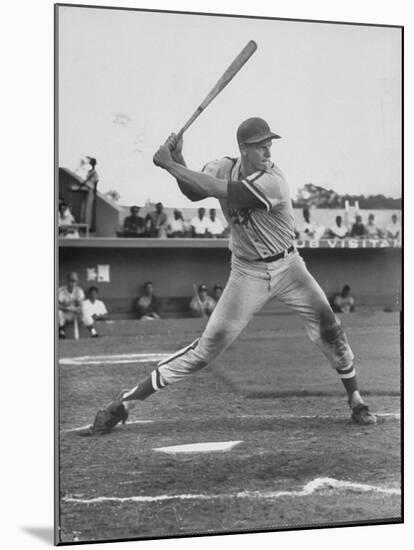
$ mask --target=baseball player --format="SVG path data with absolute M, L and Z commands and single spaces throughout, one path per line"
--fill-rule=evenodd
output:
M 194 202 L 211 196 L 219 199 L 224 214 L 230 226 L 231 273 L 222 295 L 200 338 L 159 363 L 156 369 L 145 379 L 132 389 L 123 391 L 102 410 L 98 411 L 93 425 L 81 435 L 108 433 L 120 422 L 126 422 L 128 411 L 137 400 L 143 400 L 153 393 L 181 380 L 212 362 L 234 341 L 252 318 L 268 300 L 276 297 L 303 318 L 308 337 L 319 346 L 331 365 L 337 372 L 345 387 L 353 421 L 361 425 L 376 424 L 376 418 L 364 402 L 358 390 L 355 368 L 353 362 L 354 356 L 338 317 L 334 314 L 322 289 L 308 271 L 304 262 L 295 247 L 293 210 L 288 186 L 282 172 L 271 160 L 272 141 L 281 137 L 272 132 L 266 121 L 260 118 L 251 118 L 244 121 L 236 131 L 241 158 L 225 157 L 207 164 L 201 173 L 187 169 L 182 153 L 182 140 L 173 133 L 154 155 L 154 163 L 171 174 L 176 179 L 182 193 Z

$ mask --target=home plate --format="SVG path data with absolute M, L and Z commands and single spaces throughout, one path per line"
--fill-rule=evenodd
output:
M 165 447 L 157 448 L 153 448 L 154 451 L 162 452 L 171 454 L 184 453 L 216 452 L 220 452 L 229 451 L 237 445 L 243 442 L 241 441 L 227 441 L 225 442 L 208 442 Z

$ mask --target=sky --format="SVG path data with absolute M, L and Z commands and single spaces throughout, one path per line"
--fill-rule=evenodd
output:
M 69 7 L 59 7 L 58 45 L 59 165 L 75 170 L 84 154 L 96 157 L 100 191 L 117 190 L 121 196 L 120 203 L 127 205 L 161 200 L 167 206 L 191 206 L 190 200 L 181 195 L 173 177 L 151 163 L 153 154 L 170 133 L 180 129 L 207 94 L 227 67 L 249 40 L 257 41 L 258 49 L 236 77 L 202 114 L 184 135 L 184 155 L 189 168 L 199 170 L 207 162 L 225 155 L 236 156 L 238 152 L 235 134 L 239 123 L 252 116 L 264 117 L 281 139 L 273 143 L 273 160 L 284 172 L 294 197 L 298 189 L 309 182 L 333 189 L 341 194 L 382 194 L 393 197 L 401 197 L 401 84 L 400 29 L 394 28 L 287 21 Z M 213 206 L 214 199 L 206 199 L 205 206 Z

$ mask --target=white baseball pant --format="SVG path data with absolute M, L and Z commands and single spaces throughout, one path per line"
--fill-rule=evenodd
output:
M 193 372 L 205 366 L 216 358 L 236 339 L 252 318 L 270 298 L 276 298 L 300 315 L 304 322 L 309 339 L 319 346 L 334 369 L 344 370 L 352 366 L 354 357 L 339 319 L 333 312 L 323 290 L 308 271 L 304 261 L 296 250 L 282 259 L 269 263 L 261 261 L 253 262 L 244 261 L 233 256 L 230 276 L 222 295 L 201 337 L 186 348 L 177 352 L 159 364 L 157 369 L 156 384 L 161 387 L 177 382 Z

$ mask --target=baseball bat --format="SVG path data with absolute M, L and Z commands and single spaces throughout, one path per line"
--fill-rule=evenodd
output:
M 75 340 L 79 340 L 79 330 L 78 319 L 75 315 L 74 322 L 74 338 Z
M 184 125 L 180 130 L 177 135 L 180 138 L 184 133 L 193 123 L 205 109 L 221 92 L 240 70 L 257 49 L 256 41 L 250 40 L 226 70 L 209 93 Z

